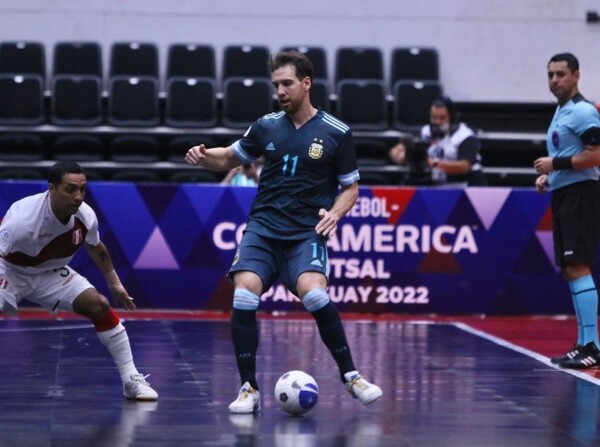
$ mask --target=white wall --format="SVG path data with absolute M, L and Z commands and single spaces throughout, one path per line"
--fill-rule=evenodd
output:
M 0 7 L 0 40 L 37 40 L 46 43 L 48 61 L 51 61 L 53 43 L 62 40 L 97 40 L 108 50 L 112 42 L 123 40 L 151 41 L 159 44 L 162 67 L 166 59 L 166 47 L 173 42 L 211 43 L 216 47 L 219 65 L 222 48 L 227 44 L 248 43 L 268 45 L 274 51 L 285 45 L 322 45 L 328 50 L 330 73 L 333 73 L 334 50 L 341 45 L 379 46 L 386 56 L 386 73 L 390 51 L 395 46 L 416 45 L 437 47 L 440 53 L 441 79 L 446 92 L 456 100 L 545 102 L 554 100 L 547 91 L 545 69 L 548 58 L 557 52 L 572 51 L 580 60 L 582 76 L 580 85 L 582 93 L 591 100 L 600 101 L 600 24 L 586 24 L 585 17 L 588 10 L 600 11 L 600 2 L 596 0 L 308 0 L 301 2 L 266 0 L 128 0 L 2 0 Z M 105 66 L 108 58 L 105 50 Z

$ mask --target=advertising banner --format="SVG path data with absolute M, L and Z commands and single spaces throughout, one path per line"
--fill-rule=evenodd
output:
M 550 194 L 540 195 L 532 189 L 489 188 L 446 189 L 383 187 L 361 187 L 359 199 L 353 208 L 339 224 L 337 232 L 329 241 L 330 297 L 342 311 L 376 313 L 497 314 L 547 314 L 570 313 L 572 308 L 568 287 L 553 262 Z M 256 188 L 195 184 L 147 184 L 94 182 L 89 184 L 86 202 L 94 208 L 99 218 L 102 240 L 107 245 L 122 280 L 140 308 L 159 309 L 230 310 L 233 290 L 226 275 L 241 237 Z M 261 296 L 261 311 L 303 310 L 299 301 L 277 282 Z M 5 182 L 0 185 L 0 216 L 14 200 L 46 189 L 46 184 L 37 182 Z M 81 249 L 71 265 L 106 294 L 104 281 L 85 251 Z

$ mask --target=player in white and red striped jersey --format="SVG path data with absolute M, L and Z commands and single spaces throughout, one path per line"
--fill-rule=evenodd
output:
M 48 176 L 49 184 L 46 192 L 26 197 L 12 204 L 0 224 L 0 312 L 7 314 L 16 314 L 19 302 L 24 299 L 37 304 L 51 312 L 71 311 L 91 319 L 100 340 L 111 353 L 122 379 L 124 397 L 138 400 L 156 400 L 158 396 L 135 366 L 127 333 L 106 297 L 100 294 L 86 279 L 67 265 L 82 244 L 106 279 L 108 288 L 116 301 L 131 311 L 137 307 L 118 277 L 107 249 L 100 239 L 98 229 L 98 222 L 95 212 L 84 201 L 87 185 L 85 173 L 77 163 L 66 161 L 57 163 L 50 168 Z

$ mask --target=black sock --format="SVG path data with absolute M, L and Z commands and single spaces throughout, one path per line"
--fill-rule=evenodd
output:
M 344 373 L 356 370 L 353 361 L 350 349 L 348 345 L 343 325 L 337 309 L 330 301 L 326 306 L 312 313 L 315 319 L 322 339 L 332 355 L 339 368 L 342 381 L 345 382 Z
M 249 382 L 254 389 L 259 390 L 256 378 L 256 354 L 258 347 L 259 338 L 256 315 L 256 311 L 242 310 L 234 308 L 231 315 L 231 333 L 233 341 L 237 365 L 241 380 L 241 383 Z

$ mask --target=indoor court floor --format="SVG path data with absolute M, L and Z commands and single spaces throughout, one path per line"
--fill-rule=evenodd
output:
M 229 415 L 227 407 L 239 388 L 226 316 L 187 312 L 122 312 L 137 366 L 160 395 L 155 403 L 126 401 L 122 396 L 120 380 L 111 359 L 87 321 L 66 314 L 55 317 L 40 311 L 22 311 L 18 318 L 0 318 L 0 447 L 148 447 L 210 446 L 215 447 L 297 447 L 528 446 L 600 446 L 598 413 L 600 380 L 595 373 L 562 371 L 551 365 L 547 356 L 570 349 L 576 329 L 573 318 L 525 317 L 445 317 L 344 315 L 348 337 L 359 371 L 385 391 L 380 401 L 366 407 L 350 397 L 341 384 L 334 363 L 320 340 L 314 322 L 303 315 L 260 315 L 259 381 L 262 397 L 262 411 L 256 415 Z M 278 376 L 291 369 L 302 369 L 315 377 L 321 393 L 316 407 L 301 417 L 290 417 L 277 408 L 272 392 Z

